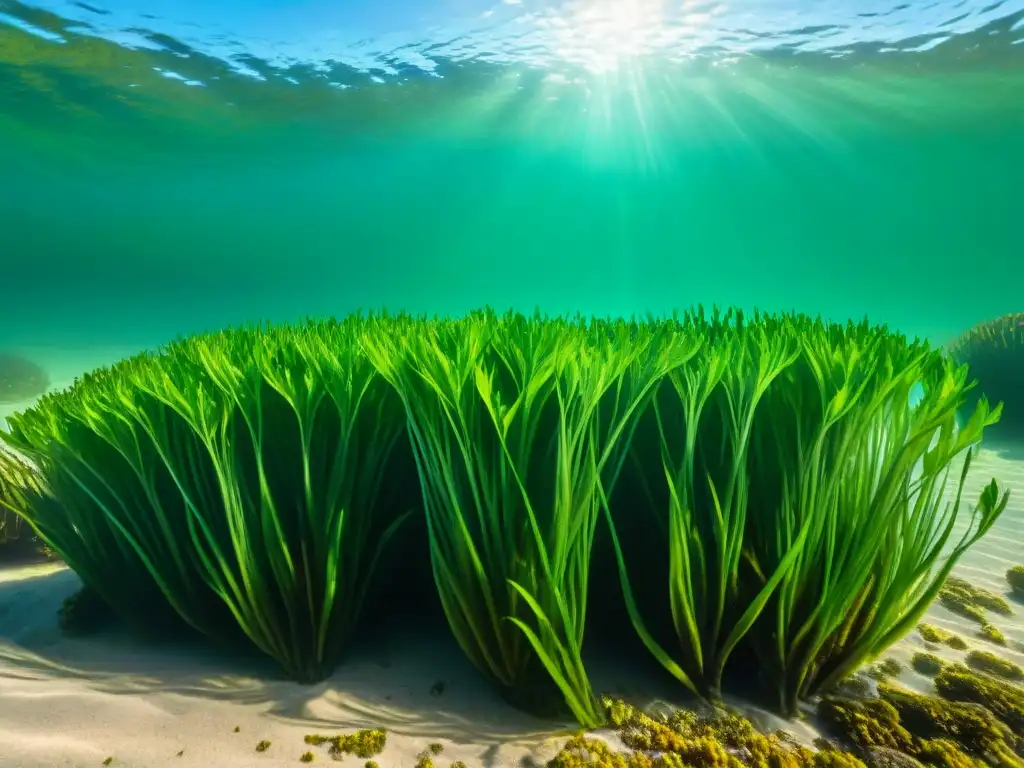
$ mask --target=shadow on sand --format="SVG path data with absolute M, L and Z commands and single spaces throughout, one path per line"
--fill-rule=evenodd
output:
M 118 695 L 175 694 L 260 708 L 267 716 L 316 731 L 380 728 L 411 737 L 444 737 L 454 742 L 501 745 L 532 743 L 564 732 L 572 725 L 541 721 L 506 705 L 464 658 L 455 643 L 439 628 L 414 632 L 381 632 L 356 645 L 335 674 L 320 684 L 304 686 L 283 679 L 272 661 L 256 654 L 227 654 L 195 641 L 157 643 L 142 640 L 116 628 L 79 639 L 65 637 L 58 628 L 56 615 L 62 600 L 81 586 L 77 576 L 65 568 L 54 565 L 0 572 L 0 687 L 5 679 L 40 680 L 72 678 L 98 692 Z

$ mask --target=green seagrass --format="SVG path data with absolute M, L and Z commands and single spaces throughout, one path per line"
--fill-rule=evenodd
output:
M 1024 435 L 1024 313 L 1012 313 L 976 325 L 952 341 L 948 346 L 949 354 L 959 363 L 968 365 L 971 379 L 977 379 L 978 385 L 965 402 L 963 418 L 967 417 L 980 396 L 986 396 L 990 402 L 1004 402 L 1005 408 L 1001 421 L 990 430 L 990 435 L 1002 439 L 1014 440 Z
M 868 323 L 830 324 L 805 316 L 696 310 L 645 322 L 475 313 L 458 319 L 379 315 L 280 327 L 249 327 L 189 338 L 90 374 L 13 418 L 2 440 L 35 468 L 24 484 L 17 465 L 0 453 L 0 501 L 28 523 L 103 600 L 127 618 L 146 623 L 161 611 L 219 639 L 247 638 L 299 681 L 319 680 L 335 665 L 356 627 L 371 581 L 392 536 L 409 514 L 393 496 L 411 475 L 419 480 L 433 579 L 449 626 L 465 654 L 511 701 L 537 709 L 536 697 L 562 700 L 585 727 L 600 725 L 606 715 L 590 683 L 583 652 L 593 569 L 618 575 L 630 622 L 652 655 L 691 692 L 717 701 L 728 673 L 752 658 L 771 696 L 785 713 L 877 657 L 916 623 L 963 552 L 991 527 L 1008 502 L 993 480 L 969 509 L 960 501 L 974 446 L 1001 414 L 983 397 L 974 402 L 970 371 L 940 351 Z M 599 533 L 610 538 L 609 555 L 594 543 Z M 955 417 L 970 400 L 972 409 L 958 429 Z
M 681 325 L 709 342 L 687 364 L 668 373 L 634 437 L 635 450 L 649 449 L 632 466 L 641 477 L 656 535 L 638 556 L 649 560 L 652 549 L 667 558 L 668 604 L 653 608 L 674 630 L 672 639 L 654 637 L 634 596 L 662 592 L 655 583 L 630 583 L 630 558 L 615 535 L 621 580 L 633 623 L 647 647 L 670 672 L 695 694 L 718 701 L 723 673 L 738 646 L 753 654 L 778 706 L 789 715 L 796 713 L 798 700 L 832 686 L 912 629 L 963 552 L 988 530 L 1007 504 L 994 482 L 985 489 L 960 538 L 952 539 L 971 447 L 1000 415 L 983 400 L 959 432 L 954 418 L 970 387 L 966 373 L 938 352 L 868 324 L 830 325 L 801 316 L 777 317 L 730 312 L 706 318 L 699 312 L 685 316 Z M 947 503 L 947 476 L 958 456 L 962 464 L 952 503 Z M 610 505 L 608 518 L 614 532 L 628 510 Z M 912 407 L 910 389 L 923 382 L 924 399 Z
M 403 413 L 398 398 L 361 352 L 357 342 L 363 320 L 353 317 L 341 322 L 311 323 L 299 327 L 238 329 L 178 341 L 155 355 L 142 355 L 82 378 L 71 390 L 47 396 L 37 407 L 12 418 L 6 440 L 36 460 L 46 487 L 20 511 L 56 551 L 113 607 L 130 619 L 160 596 L 188 623 L 210 635 L 231 634 L 228 618 L 255 644 L 298 680 L 317 680 L 331 669 L 352 631 L 381 551 L 406 513 L 379 504 L 382 478 L 393 450 L 403 434 Z

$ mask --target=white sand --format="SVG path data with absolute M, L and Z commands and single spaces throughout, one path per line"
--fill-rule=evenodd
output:
M 95 766 L 113 755 L 112 765 L 150 767 L 191 765 L 224 767 L 296 765 L 302 752 L 313 748 L 319 761 L 330 760 L 324 748 L 306 747 L 302 736 L 311 733 L 333 734 L 376 726 L 392 730 L 380 765 L 414 766 L 417 754 L 434 740 L 446 745 L 438 766 L 459 758 L 472 765 L 513 765 L 526 755 L 543 762 L 556 750 L 557 741 L 545 748 L 548 737 L 558 732 L 552 725 L 511 710 L 484 685 L 451 644 L 435 638 L 410 638 L 382 648 L 360 650 L 326 683 L 307 687 L 272 679 L 274 668 L 259 661 L 227 658 L 199 648 L 153 647 L 119 633 L 85 639 L 65 639 L 57 629 L 55 613 L 62 599 L 78 586 L 77 576 L 62 567 L 40 566 L 0 573 L 0 766 Z M 273 743 L 266 753 L 256 754 L 254 745 L 265 738 Z M 437 680 L 446 682 L 441 696 L 430 693 Z M 349 764 L 362 765 L 360 759 L 349 757 Z
M 61 566 L 36 566 L 0 572 L 0 768 L 49 768 L 59 766 L 98 766 L 112 756 L 111 765 L 144 768 L 187 765 L 222 768 L 297 765 L 304 750 L 313 749 L 317 762 L 331 761 L 324 748 L 306 747 L 302 736 L 311 733 L 337 734 L 375 726 L 390 730 L 387 748 L 378 761 L 382 767 L 413 768 L 419 752 L 436 740 L 446 747 L 436 766 L 446 768 L 453 759 L 488 767 L 541 765 L 553 755 L 564 739 L 567 730 L 529 717 L 505 705 L 465 661 L 450 637 L 415 635 L 394 639 L 383 647 L 357 649 L 330 681 L 310 687 L 274 680 L 272 664 L 224 657 L 205 649 L 150 646 L 119 633 L 74 640 L 60 635 L 55 614 L 62 600 L 80 585 L 76 576 Z M 1006 593 L 1005 569 L 1024 560 L 1024 455 L 986 450 L 976 459 L 966 499 L 973 502 L 980 487 L 994 475 L 1015 491 L 1015 498 L 995 529 L 969 553 L 955 573 L 1000 594 Z M 978 626 L 935 604 L 926 620 L 962 634 L 975 647 L 986 647 L 1024 666 L 1024 606 L 1015 605 L 1017 616 L 990 618 L 1006 635 L 1011 647 L 1004 650 L 973 637 Z M 664 682 L 644 681 L 613 663 L 598 664 L 593 672 L 597 689 L 655 698 L 665 694 Z M 55 386 L 68 384 L 76 372 L 117 359 L 126 351 L 109 350 L 105 355 L 67 360 L 64 379 L 53 373 Z M 892 655 L 905 661 L 925 646 L 915 631 L 893 648 Z M 928 691 L 931 681 L 907 668 L 901 680 L 917 690 Z M 780 720 L 743 706 L 762 726 L 779 727 Z M 805 743 L 816 735 L 810 725 L 802 723 L 789 726 Z M 256 754 L 254 745 L 264 738 L 273 744 L 266 753 Z M 437 680 L 446 682 L 440 697 L 430 692 Z M 946 648 L 936 652 L 952 660 L 963 656 Z M 363 761 L 348 756 L 347 764 L 360 767 Z
M 982 488 L 994 477 L 1012 493 L 1009 506 L 987 535 L 965 554 L 952 573 L 974 584 L 1007 598 L 1016 615 L 1007 618 L 989 611 L 988 621 L 1001 630 L 1007 641 L 1007 647 L 997 646 L 977 636 L 979 625 L 946 609 L 936 601 L 930 608 L 923 621 L 960 634 L 972 648 L 990 651 L 1024 667 L 1024 605 L 1013 600 L 1005 578 L 1006 571 L 1010 566 L 1024 564 L 1024 447 L 987 448 L 980 452 L 973 462 L 963 498 L 965 502 L 975 503 Z M 887 655 L 908 663 L 914 652 L 927 650 L 950 661 L 961 661 L 967 652 L 958 652 L 944 646 L 928 647 L 915 630 L 895 645 Z M 908 667 L 899 680 L 905 685 L 921 692 L 928 692 L 932 689 L 930 679 L 913 671 Z

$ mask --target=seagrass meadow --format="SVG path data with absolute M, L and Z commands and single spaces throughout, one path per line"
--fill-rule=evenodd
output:
M 975 398 L 983 392 L 990 400 L 1003 402 L 1005 406 L 1003 416 L 992 431 L 993 435 L 1004 441 L 1012 442 L 1019 439 L 1024 431 L 1024 402 L 1021 395 L 1024 388 L 1024 313 L 1012 313 L 976 325 L 958 336 L 949 343 L 950 354 L 959 362 L 969 365 L 972 374 L 978 381 L 979 386 L 974 391 Z M 969 408 L 973 400 L 968 402 Z
M 915 628 L 961 556 L 996 523 L 1009 498 L 995 478 L 969 499 L 962 492 L 975 447 L 1000 416 L 1000 406 L 974 394 L 971 372 L 943 350 L 869 322 L 832 324 L 806 315 L 695 309 L 665 319 L 633 320 L 473 312 L 456 318 L 377 314 L 283 325 L 248 326 L 188 337 L 88 374 L 9 419 L 0 456 L 0 501 L 79 575 L 87 590 L 129 623 L 146 627 L 182 624 L 218 643 L 259 650 L 297 682 L 316 683 L 343 663 L 385 576 L 433 587 L 451 632 L 469 662 L 514 705 L 538 713 L 567 712 L 588 729 L 604 724 L 608 713 L 586 667 L 587 630 L 613 602 L 635 640 L 622 651 L 647 653 L 684 692 L 717 704 L 736 679 L 756 680 L 756 694 L 786 717 L 843 682 Z

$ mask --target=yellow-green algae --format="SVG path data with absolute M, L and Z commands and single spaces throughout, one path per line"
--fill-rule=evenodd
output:
M 40 479 L 37 471 L 20 456 L 0 443 L 0 545 L 9 545 L 20 544 L 23 551 L 27 541 L 30 547 L 35 538 L 31 529 L 23 523 L 16 510 L 24 509 L 26 496 L 40 488 Z
M 1024 565 L 1016 565 L 1006 571 L 1006 579 L 1014 595 L 1020 598 L 1024 598 Z
M 1010 682 L 978 673 L 961 664 L 947 666 L 935 677 L 935 688 L 942 697 L 951 701 L 979 704 L 988 709 L 1007 725 L 1017 737 L 1024 737 L 1024 689 Z
M 309 763 L 313 762 L 315 758 L 314 754 L 310 751 L 306 751 L 300 756 L 299 761 L 305 763 Z
M 921 623 L 918 627 L 918 631 L 921 636 L 926 642 L 945 645 L 955 650 L 966 650 L 968 646 L 967 642 L 962 638 L 954 633 L 931 624 Z
M 899 677 L 903 670 L 903 665 L 896 659 L 890 658 L 884 660 L 870 668 L 866 673 L 870 678 L 880 681 L 893 677 Z
M 309 734 L 304 737 L 305 744 L 316 746 L 329 745 L 329 753 L 332 757 L 339 758 L 350 754 L 365 760 L 378 756 L 385 749 L 387 738 L 387 731 L 383 729 L 363 729 L 350 734 L 342 734 L 334 736 L 326 736 L 318 734 Z
M 979 768 L 988 764 L 1009 768 L 1023 768 L 1024 764 L 1014 753 L 1013 746 L 1004 737 L 1013 738 L 1012 733 L 1000 731 L 994 717 L 990 720 L 979 714 L 975 708 L 893 689 L 883 685 L 880 689 L 883 697 L 861 700 L 826 697 L 819 703 L 818 712 L 824 723 L 860 754 L 867 756 L 879 749 L 891 750 L 914 758 L 925 765 L 944 766 L 948 768 Z
M 1010 728 L 985 707 L 976 704 L 956 702 L 919 694 L 887 685 L 880 685 L 879 694 L 885 702 L 894 708 L 903 727 L 923 742 L 934 740 L 954 742 L 957 747 L 976 757 L 992 759 L 999 765 L 1024 765 L 1021 761 L 1015 759 L 1013 753 L 1018 746 L 1017 739 Z M 919 760 L 929 762 L 918 754 Z
M 978 636 L 994 644 L 1001 646 L 1006 646 L 1007 642 L 1005 637 L 999 629 L 990 623 L 984 623 L 978 631 Z
M 916 652 L 911 659 L 911 666 L 920 674 L 932 677 L 939 673 L 945 664 L 944 660 L 934 654 L 926 652 Z
M 709 768 L 741 768 L 748 765 L 763 768 L 798 768 L 802 766 L 814 766 L 818 768 L 864 768 L 864 763 L 854 756 L 831 748 L 816 751 L 793 743 L 782 732 L 761 733 L 745 718 L 721 710 L 705 717 L 691 711 L 679 711 L 669 715 L 651 716 L 624 702 L 604 698 L 602 702 L 611 725 L 615 727 L 622 742 L 630 751 L 625 753 L 616 751 L 604 741 L 581 733 L 572 737 L 548 764 L 549 768 L 580 768 L 585 765 L 603 768 L 684 768 L 688 766 L 705 766 Z
M 967 654 L 964 661 L 969 667 L 1004 679 L 1018 681 L 1024 679 L 1024 669 L 1012 662 L 1004 659 L 988 651 L 980 650 L 974 650 Z
M 939 601 L 944 607 L 957 614 L 981 623 L 986 623 L 986 610 L 1005 616 L 1012 616 L 1013 612 L 1007 601 L 1003 598 L 982 588 L 977 587 L 962 579 L 949 576 L 939 594 Z
M 271 744 L 270 740 L 262 740 L 258 742 L 255 748 L 255 751 L 260 753 L 265 752 L 270 748 Z

